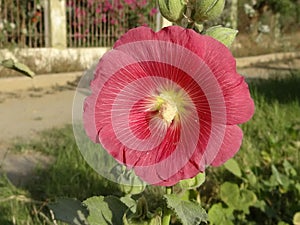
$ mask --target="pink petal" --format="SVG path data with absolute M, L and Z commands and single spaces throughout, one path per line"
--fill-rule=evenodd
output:
M 225 136 L 221 147 L 218 152 L 217 156 L 214 159 L 211 164 L 213 166 L 219 166 L 226 162 L 227 160 L 231 158 L 236 154 L 240 147 L 242 143 L 243 133 L 241 129 L 238 126 L 234 125 L 231 126 L 229 125 L 226 130 Z
M 202 59 L 218 81 L 221 88 L 224 94 L 227 114 L 227 124 L 237 124 L 246 122 L 251 118 L 254 112 L 254 105 L 249 93 L 246 83 L 236 71 L 236 63 L 234 58 L 228 48 L 214 39 L 208 36 L 203 36 L 198 34 L 192 30 L 174 26 L 167 27 L 156 33 L 150 29 L 145 27 L 141 27 L 131 30 L 118 41 L 116 43 L 114 47 L 122 50 L 120 46 L 136 42 L 148 40 L 158 40 L 169 41 L 180 45 L 195 53 Z M 190 58 L 187 55 L 186 58 Z M 236 113 L 236 112 L 238 112 L 238 117 Z
M 141 27 L 130 30 L 115 45 L 113 50 L 104 55 L 97 67 L 95 74 L 95 79 L 91 82 L 92 95 L 87 98 L 84 109 L 84 123 L 88 136 L 95 142 L 99 141 L 108 152 L 118 161 L 134 169 L 137 175 L 149 183 L 168 186 L 176 183 L 180 180 L 192 177 L 204 170 L 207 165 L 212 165 L 216 166 L 222 164 L 236 153 L 240 146 L 242 138 L 242 132 L 235 124 L 244 122 L 251 118 L 254 112 L 254 105 L 249 93 L 248 87 L 244 80 L 236 71 L 235 61 L 230 52 L 225 46 L 210 37 L 200 35 L 191 30 L 173 26 L 156 33 L 149 28 Z M 170 89 L 176 91 L 182 91 L 185 99 L 186 106 L 186 113 L 180 114 L 180 123 L 172 123 L 169 127 L 150 110 L 149 106 L 154 97 L 162 91 Z

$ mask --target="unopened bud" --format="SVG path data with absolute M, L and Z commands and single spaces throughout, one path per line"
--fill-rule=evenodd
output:
M 193 16 L 193 20 L 196 22 L 202 22 L 206 20 L 212 20 L 218 18 L 221 14 L 224 8 L 225 4 L 225 0 L 196 0 L 193 5 L 194 9 L 195 12 Z
M 186 8 L 186 4 L 185 4 L 184 0 L 158 0 L 159 8 L 162 15 L 163 16 L 168 20 L 175 23 L 179 21 L 184 17 L 184 13 Z

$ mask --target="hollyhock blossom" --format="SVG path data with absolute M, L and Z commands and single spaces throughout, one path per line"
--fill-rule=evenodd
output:
M 201 35 L 190 29 L 186 29 L 176 26 L 170 26 L 156 33 L 147 27 L 141 27 L 130 30 L 117 41 L 112 49 L 101 58 L 97 66 L 94 79 L 91 83 L 92 94 L 85 99 L 84 110 L 84 124 L 87 135 L 95 142 L 99 143 L 119 162 L 134 170 L 137 175 L 145 181 L 151 184 L 169 186 L 174 184 L 181 180 L 193 177 L 204 170 L 208 165 L 217 166 L 222 164 L 236 153 L 241 145 L 243 133 L 237 124 L 243 123 L 250 119 L 254 112 L 254 105 L 249 93 L 248 87 L 243 78 L 236 71 L 235 60 L 228 49 L 222 44 L 209 36 Z

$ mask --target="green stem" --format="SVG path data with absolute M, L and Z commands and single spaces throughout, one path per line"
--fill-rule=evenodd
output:
M 168 225 L 170 224 L 171 214 L 171 210 L 166 207 L 164 211 L 164 215 L 162 221 L 162 225 Z M 172 186 L 168 187 L 166 187 L 166 194 L 172 194 Z

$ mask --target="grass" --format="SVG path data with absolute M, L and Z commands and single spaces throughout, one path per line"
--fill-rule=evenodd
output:
M 6 225 L 15 224 L 54 224 L 45 204 L 61 196 L 76 198 L 83 200 L 94 195 L 106 195 L 111 194 L 122 195 L 117 186 L 101 177 L 86 163 L 77 148 L 71 126 L 71 124 L 63 128 L 42 132 L 39 139 L 28 142 L 30 143 L 21 142 L 14 146 L 15 151 L 31 149 L 51 155 L 56 158 L 55 162 L 45 170 L 37 170 L 37 176 L 33 177 L 28 185 L 17 188 L 8 181 L 4 174 L 0 178 L 0 224 Z M 245 136 L 241 150 L 235 157 L 244 168 L 256 168 L 260 180 L 270 176 L 270 165 L 281 165 L 286 159 L 300 172 L 300 157 L 299 153 L 300 127 L 300 71 L 298 73 L 284 79 L 250 80 L 249 84 L 256 106 L 256 112 L 251 121 L 241 126 Z M 207 203 L 215 201 L 217 190 L 217 185 L 228 178 L 221 167 L 209 169 L 207 182 L 202 188 L 210 197 L 204 197 L 203 202 Z M 295 202 L 292 196 L 281 195 L 286 201 Z M 287 215 L 281 217 L 289 217 L 294 211 Z

